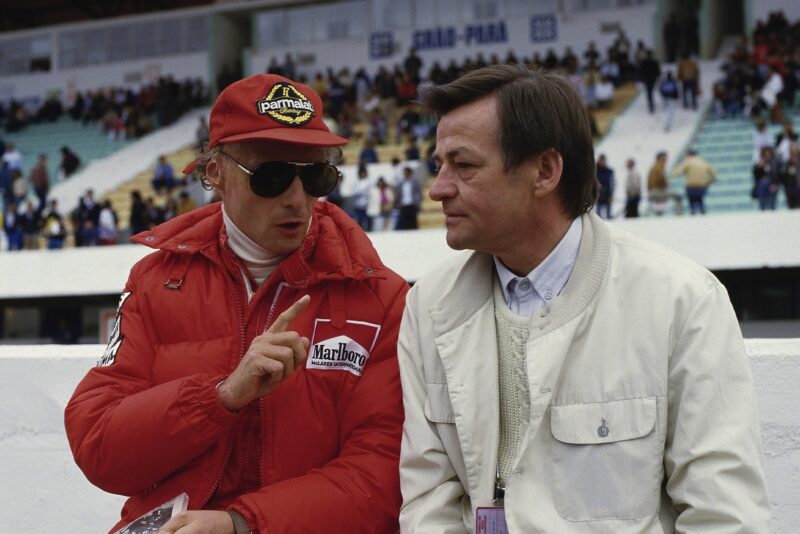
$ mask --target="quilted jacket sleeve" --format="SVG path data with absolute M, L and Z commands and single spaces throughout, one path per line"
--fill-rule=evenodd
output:
M 137 280 L 142 266 L 140 262 L 132 271 L 122 296 L 112 339 L 97 367 L 89 371 L 76 389 L 65 410 L 65 425 L 70 446 L 76 462 L 90 481 L 105 491 L 125 495 L 132 495 L 152 486 L 208 448 L 235 421 L 236 416 L 225 410 L 218 401 L 215 386 L 224 377 L 196 374 L 156 385 L 151 382 L 154 357 L 153 342 L 148 333 L 147 318 L 140 311 L 140 296 L 137 292 Z
M 407 289 L 405 282 L 399 281 L 395 293 L 388 301 L 380 336 L 363 374 L 358 380 L 340 414 L 340 451 L 338 457 L 319 468 L 310 470 L 302 476 L 282 481 L 241 497 L 230 507 L 243 515 L 252 529 L 260 534 L 301 533 L 368 533 L 383 534 L 396 532 L 400 497 L 398 470 L 400 440 L 403 418 L 402 398 L 396 352 L 397 337 Z

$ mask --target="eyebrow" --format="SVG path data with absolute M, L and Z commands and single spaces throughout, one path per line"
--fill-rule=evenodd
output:
M 459 155 L 459 154 L 468 153 L 472 152 L 466 147 L 460 146 L 445 152 L 444 157 L 451 159 Z M 433 155 L 435 161 L 438 162 L 442 161 L 443 157 L 438 151 L 435 151 Z

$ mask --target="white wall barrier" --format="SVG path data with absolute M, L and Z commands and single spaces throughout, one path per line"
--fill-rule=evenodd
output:
M 117 521 L 124 498 L 102 492 L 88 483 L 73 461 L 66 439 L 63 423 L 63 410 L 75 386 L 104 350 L 100 345 L 66 346 L 46 345 L 42 346 L 0 346 L 0 473 L 4 486 L 3 497 L 0 501 L 0 523 L 3 532 L 66 532 L 79 534 L 105 532 Z M 773 531 L 777 534 L 795 533 L 800 519 L 800 389 L 800 338 L 784 340 L 745 340 L 757 389 L 767 478 L 773 510 Z

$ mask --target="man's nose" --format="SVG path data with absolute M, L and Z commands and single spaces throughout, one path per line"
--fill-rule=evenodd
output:
M 456 188 L 451 173 L 445 165 L 441 167 L 429 190 L 429 195 L 432 200 L 439 201 L 455 196 L 456 192 Z
M 284 205 L 288 207 L 295 208 L 301 207 L 306 203 L 307 197 L 301 180 L 299 176 L 295 175 L 293 180 L 287 191 L 283 194 L 281 199 Z

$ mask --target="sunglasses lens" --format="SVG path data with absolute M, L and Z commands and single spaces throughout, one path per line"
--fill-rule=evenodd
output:
M 303 183 L 304 188 L 307 193 L 315 197 L 321 197 L 330 193 L 335 187 L 339 179 L 339 171 L 335 166 L 327 164 L 315 164 L 301 169 L 299 173 Z
M 263 197 L 274 197 L 278 196 L 287 190 L 290 186 L 294 178 L 294 165 L 284 162 L 267 162 L 254 169 L 250 179 L 250 186 L 252 191 L 257 195 Z
M 322 163 L 318 164 L 299 166 L 292 163 L 282 162 L 266 162 L 254 169 L 250 179 L 251 190 L 257 195 L 263 197 L 276 197 L 285 192 L 291 185 L 296 174 L 300 176 L 304 188 L 307 193 L 315 197 L 321 197 L 330 193 L 335 187 L 339 179 L 339 170 L 334 166 Z

